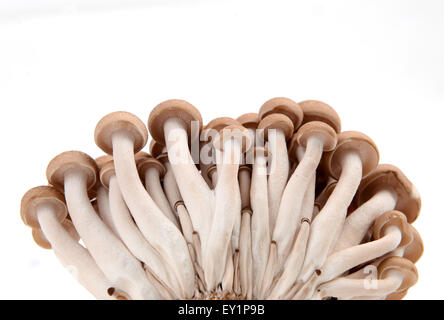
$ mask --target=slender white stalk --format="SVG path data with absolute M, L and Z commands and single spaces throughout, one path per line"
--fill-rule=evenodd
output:
M 243 296 L 250 300 L 252 297 L 252 265 L 251 236 L 251 213 L 245 210 L 242 214 L 242 219 L 241 223 L 239 245 L 240 243 L 239 254 L 240 280 L 242 292 Z
M 98 187 L 97 194 L 97 199 L 98 211 L 99 215 L 104 222 L 114 233 L 114 234 L 118 235 L 117 230 L 114 224 L 111 213 L 110 208 L 108 190 L 102 185 Z
M 162 257 L 172 266 L 181 286 L 187 297 L 191 297 L 194 293 L 194 271 L 192 262 L 188 252 L 186 242 L 178 228 L 162 213 L 151 198 L 147 193 L 140 180 L 134 158 L 134 143 L 132 137 L 122 130 L 114 134 L 112 138 L 115 169 L 118 182 L 124 199 L 141 232 L 148 241 L 157 251 L 162 253 Z
M 156 299 L 160 298 L 155 288 L 147 279 L 139 261 L 134 258 L 128 251 L 122 243 L 110 230 L 97 215 L 90 203 L 87 192 L 87 178 L 83 171 L 78 171 L 74 169 L 65 173 L 64 187 L 67 204 L 73 223 L 81 238 L 99 267 L 110 281 L 116 284 L 118 288 L 126 292 L 134 299 Z
M 348 207 L 352 200 L 359 185 L 362 175 L 362 162 L 358 154 L 351 152 L 343 157 L 341 165 L 342 169 L 340 177 L 335 188 L 327 202 L 311 225 L 311 233 L 309 239 L 306 258 L 305 258 L 303 270 L 301 274 L 301 281 L 306 282 L 316 269 L 320 267 L 325 262 L 327 255 L 343 227 Z
M 389 190 L 381 190 L 374 195 L 373 197 L 363 204 L 346 218 L 342 231 L 333 251 L 335 252 L 359 244 L 362 240 L 374 222 L 381 214 L 394 209 L 396 205 L 397 197 L 395 193 Z

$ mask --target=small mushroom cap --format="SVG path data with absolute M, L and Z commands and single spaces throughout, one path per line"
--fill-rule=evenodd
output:
M 32 229 L 32 234 L 33 238 L 36 243 L 36 244 L 45 249 L 51 249 L 52 247 L 41 229 Z M 62 223 L 63 228 L 68 232 L 73 239 L 78 242 L 80 239 L 80 237 L 72 222 L 68 219 L 65 219 Z
M 323 122 L 317 121 L 311 121 L 301 126 L 296 133 L 297 141 L 298 144 L 305 148 L 307 147 L 307 142 L 310 137 L 315 136 L 323 141 L 323 150 L 327 152 L 327 151 L 331 151 L 336 147 L 337 141 L 337 135 L 334 129 L 329 125 Z
M 269 136 L 268 133 L 270 129 L 280 130 L 284 133 L 286 140 L 290 139 L 292 137 L 294 130 L 293 122 L 285 114 L 274 113 L 262 118 L 258 126 L 258 130 L 264 130 L 260 133 L 266 142 Z
M 64 221 L 67 216 L 67 210 L 64 195 L 52 186 L 39 186 L 28 190 L 22 198 L 20 214 L 24 224 L 34 229 L 40 229 L 40 225 L 38 219 L 38 207 L 41 205 L 51 205 L 57 218 L 60 222 Z
M 301 124 L 303 120 L 304 115 L 302 110 L 298 103 L 290 99 L 282 97 L 276 97 L 278 98 L 273 98 L 265 102 L 260 109 L 259 113 L 259 117 L 262 121 L 262 119 L 271 114 L 278 113 L 286 115 L 292 122 L 295 130 L 297 130 Z
M 421 237 L 418 231 L 413 226 L 409 224 L 410 231 L 413 237 L 413 239 L 409 245 L 404 249 L 404 258 L 408 259 L 414 263 L 416 263 L 421 257 L 423 253 L 424 249 L 424 245 Z
M 152 157 L 156 158 L 164 152 L 164 150 L 165 146 L 153 139 L 150 143 L 149 146 L 149 151 L 152 156 Z
M 395 210 L 389 211 L 379 216 L 374 223 L 372 233 L 375 240 L 382 238 L 385 234 L 388 227 L 392 226 L 396 227 L 401 231 L 402 237 L 401 241 L 398 247 L 399 248 L 405 247 L 411 243 L 413 239 L 413 236 L 410 230 L 409 225 L 404 214 L 401 212 Z
M 217 165 L 215 164 L 212 165 L 203 167 L 201 174 L 206 178 L 210 181 L 211 181 L 211 177 L 214 171 L 217 171 Z
M 378 266 L 378 279 L 385 279 L 389 271 L 400 271 L 403 275 L 403 281 L 400 286 L 395 292 L 401 292 L 406 290 L 413 286 L 417 282 L 418 278 L 418 273 L 416 268 L 414 264 L 409 260 L 404 258 L 398 257 L 393 256 L 386 259 Z
M 341 161 L 345 155 L 351 152 L 355 152 L 359 155 L 362 162 L 362 176 L 364 177 L 370 173 L 378 164 L 379 160 L 379 152 L 373 140 L 364 134 L 356 131 L 346 131 L 337 135 L 338 141 L 335 150 L 325 154 L 325 161 L 322 163 L 327 166 L 327 170 L 333 178 L 338 179 L 341 173 L 342 168 L 341 165 Z
M 164 152 L 160 154 L 155 158 L 158 160 L 163 164 L 167 162 L 169 162 L 168 153 L 166 152 Z
M 109 161 L 102 167 L 99 174 L 100 176 L 100 180 L 103 186 L 104 186 L 107 188 L 109 188 L 110 178 L 116 175 L 115 170 L 114 161 Z
M 188 137 L 191 138 L 191 123 L 196 120 L 199 124 L 199 133 L 202 128 L 202 118 L 200 112 L 191 104 L 183 100 L 175 99 L 171 99 L 163 102 L 157 105 L 150 113 L 148 121 L 148 127 L 153 139 L 162 144 L 165 145 L 164 124 L 169 118 L 178 118 L 183 121 L 187 129 Z
M 337 182 L 336 180 L 333 180 L 328 183 L 315 199 L 314 204 L 316 206 L 320 209 L 322 209 L 328 200 L 330 196 L 334 190 L 336 186 Z
M 341 121 L 339 116 L 333 108 L 327 104 L 323 102 L 315 100 L 307 100 L 298 103 L 302 110 L 304 115 L 302 125 L 309 122 L 314 121 L 320 121 L 325 123 L 331 126 L 337 133 L 341 133 Z
M 256 146 L 253 149 L 254 154 L 255 158 L 257 156 L 262 156 L 266 158 L 271 154 L 271 153 L 268 148 L 264 147 Z
M 362 180 L 355 197 L 355 201 L 358 206 L 367 201 L 375 194 L 382 189 L 389 189 L 393 191 L 397 194 L 397 201 L 395 209 L 404 213 L 406 216 L 409 223 L 414 222 L 418 217 L 421 207 L 421 199 L 419 193 L 413 184 L 408 179 L 400 169 L 392 165 L 386 164 L 380 164 Z
M 100 170 L 104 164 L 108 162 L 113 160 L 113 157 L 110 155 L 104 155 L 95 159 L 98 169 Z
M 204 139 L 208 140 L 211 135 L 211 130 L 213 130 L 213 133 L 217 134 L 219 131 L 228 126 L 233 125 L 240 125 L 240 123 L 236 120 L 232 118 L 228 117 L 220 117 L 212 120 L 204 127 L 203 131 Z
M 138 117 L 131 113 L 122 111 L 118 111 L 109 114 L 103 117 L 98 123 L 95 129 L 94 137 L 97 146 L 102 149 L 106 153 L 112 155 L 113 151 L 112 136 L 117 132 L 123 131 L 128 133 L 133 137 L 134 143 L 134 153 L 136 153 L 142 149 L 146 145 L 148 137 L 148 131 L 144 124 Z
M 140 163 L 144 161 L 144 160 L 148 158 L 152 158 L 152 156 L 146 152 L 140 151 L 134 155 L 136 166 Z
M 138 164 L 138 170 L 141 175 L 144 175 L 147 170 L 151 168 L 158 170 L 159 174 L 160 179 L 161 178 L 165 175 L 166 171 L 166 169 L 164 165 L 158 160 L 154 158 L 150 157 L 145 159 Z
M 223 152 L 223 147 L 224 141 L 227 141 L 231 139 L 240 139 L 242 144 L 242 152 L 246 152 L 252 146 L 253 140 L 248 129 L 240 125 L 231 125 L 222 129 L 214 140 L 213 143 L 214 148 L 218 149 Z
M 75 170 L 83 172 L 87 177 L 87 189 L 89 190 L 95 186 L 98 178 L 98 168 L 95 160 L 85 153 L 78 151 L 68 151 L 60 154 L 51 160 L 47 167 L 46 174 L 48 182 L 60 191 L 64 192 L 64 182 L 66 173 L 71 170 Z
M 240 116 L 236 119 L 240 124 L 246 128 L 253 129 L 257 129 L 258 125 L 260 121 L 259 115 L 256 113 L 247 113 Z

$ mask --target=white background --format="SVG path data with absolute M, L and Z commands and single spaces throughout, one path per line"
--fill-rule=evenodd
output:
M 135 113 L 145 121 L 155 104 L 170 98 L 186 99 L 200 109 L 206 122 L 217 116 L 235 117 L 246 112 L 256 112 L 263 102 L 274 96 L 286 96 L 295 100 L 320 99 L 332 105 L 341 116 L 344 130 L 358 130 L 370 135 L 379 146 L 382 163 L 396 164 L 414 182 L 422 195 L 423 210 L 415 225 L 425 241 L 425 253 L 418 265 L 420 281 L 408 294 L 409 299 L 444 299 L 442 274 L 444 245 L 443 179 L 444 79 L 444 1 L 197 1 L 125 1 L 85 1 L 1 0 L 0 5 L 0 132 L 1 136 L 0 298 L 87 299 L 92 298 L 60 265 L 51 252 L 41 249 L 34 244 L 29 229 L 22 224 L 19 215 L 20 198 L 28 188 L 45 183 L 45 168 L 50 159 L 62 151 L 74 149 L 82 150 L 95 157 L 102 154 L 92 140 L 96 122 L 107 113 L 121 109 Z

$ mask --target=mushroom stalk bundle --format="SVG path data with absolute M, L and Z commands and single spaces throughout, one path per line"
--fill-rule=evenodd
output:
M 222 117 L 211 120 L 204 127 L 201 114 L 194 106 L 184 100 L 168 100 L 155 107 L 148 118 L 148 127 L 135 115 L 122 111 L 107 114 L 97 125 L 94 134 L 96 145 L 107 154 L 94 159 L 81 151 L 67 151 L 53 158 L 46 169 L 48 184 L 30 189 L 22 198 L 21 218 L 32 230 L 33 239 L 40 247 L 53 250 L 58 259 L 95 298 L 112 300 L 145 299 L 402 299 L 419 278 L 415 264 L 423 253 L 423 244 L 419 233 L 412 225 L 419 215 L 421 201 L 418 192 L 402 171 L 393 165 L 379 164 L 379 153 L 375 143 L 366 135 L 357 131 L 342 131 L 340 118 L 334 109 L 323 102 L 312 100 L 298 102 L 281 97 L 268 100 L 256 113 L 247 113 L 236 118 Z M 149 150 L 143 151 L 149 139 L 151 135 Z

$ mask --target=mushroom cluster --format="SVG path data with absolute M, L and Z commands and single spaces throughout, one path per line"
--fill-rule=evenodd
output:
M 195 107 L 183 100 L 169 100 L 161 103 L 152 110 L 148 120 L 150 136 L 149 153 L 142 151 L 148 142 L 148 130 L 140 119 L 128 112 L 114 112 L 101 119 L 95 130 L 95 143 L 107 154 L 95 159 L 80 151 L 69 151 L 58 155 L 49 164 L 46 171 L 48 185 L 33 188 L 24 195 L 21 205 L 21 218 L 32 230 L 32 236 L 39 246 L 52 250 L 63 265 L 73 270 L 78 281 L 97 299 L 402 299 L 418 277 L 415 265 L 424 250 L 420 235 L 412 225 L 420 212 L 420 197 L 412 184 L 400 170 L 392 165 L 379 164 L 378 148 L 369 137 L 357 131 L 341 132 L 341 119 L 329 105 L 313 100 L 298 103 L 286 98 L 273 98 L 265 103 L 257 113 L 247 113 L 236 119 L 226 117 L 216 118 L 203 127 L 201 114 Z

